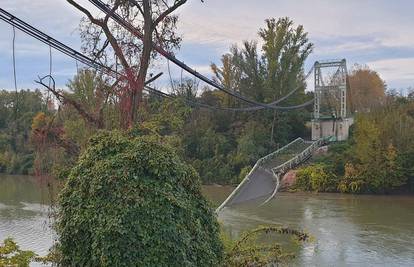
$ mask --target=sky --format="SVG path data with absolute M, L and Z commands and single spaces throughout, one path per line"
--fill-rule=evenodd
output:
M 296 25 L 301 24 L 309 34 L 309 39 L 315 46 L 314 51 L 306 61 L 305 70 L 309 69 L 316 60 L 339 59 L 346 58 L 349 70 L 355 64 L 366 65 L 379 73 L 390 89 L 404 90 L 409 87 L 414 87 L 414 21 L 413 17 L 414 1 L 408 0 L 349 0 L 345 1 L 333 0 L 283 0 L 207 0 L 203 3 L 199 0 L 189 0 L 178 12 L 180 19 L 178 30 L 183 39 L 180 50 L 176 52 L 177 57 L 204 74 L 212 76 L 209 66 L 212 62 L 219 64 L 221 56 L 234 44 L 241 44 L 243 40 L 258 40 L 257 32 L 264 24 L 264 20 L 268 18 L 290 17 Z M 76 49 L 80 49 L 80 40 L 77 28 L 82 15 L 64 0 L 0 0 L 0 7 L 64 43 Z M 39 87 L 34 82 L 38 75 L 43 76 L 49 73 L 49 48 L 41 43 L 16 30 L 16 59 L 17 81 L 19 88 L 34 88 Z M 12 58 L 12 28 L 0 20 L 0 89 L 14 89 Z M 56 51 L 52 51 L 53 64 L 53 74 L 59 86 L 64 86 L 76 72 L 76 62 Z M 77 1 L 90 7 L 88 0 L 79 0 Z M 165 68 L 165 62 L 161 62 L 159 68 Z M 177 74 L 177 70 L 173 71 L 173 76 Z

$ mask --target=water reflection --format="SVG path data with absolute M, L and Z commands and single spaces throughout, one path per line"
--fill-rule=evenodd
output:
M 22 249 L 30 250 L 34 251 L 40 255 L 46 255 L 55 238 L 50 226 L 51 221 L 48 217 L 49 211 L 49 191 L 47 185 L 44 181 L 32 177 L 24 176 L 10 176 L 0 175 L 0 239 L 1 241 L 8 237 L 14 238 L 18 243 Z
M 267 205 L 258 208 L 259 201 L 251 202 L 246 205 L 224 209 L 219 215 L 219 219 L 233 235 L 239 235 L 241 232 L 263 224 L 275 224 L 303 229 L 315 236 L 316 242 L 306 244 L 302 250 L 295 264 L 305 266 L 360 266 L 364 265 L 373 266 L 414 266 L 414 210 L 414 198 L 403 196 L 355 196 L 335 194 L 300 194 L 281 193 Z
M 414 197 L 394 196 L 355 196 L 336 194 L 299 194 L 279 193 L 276 198 L 266 205 L 259 207 L 260 202 L 251 202 L 245 205 L 231 208 L 226 208 L 220 213 L 219 218 L 228 232 L 235 238 L 245 231 L 261 225 L 272 224 L 287 226 L 294 228 L 304 229 L 315 237 L 315 241 L 304 245 L 301 249 L 293 248 L 299 256 L 293 264 L 300 266 L 414 266 Z M 52 244 L 55 237 L 50 227 L 50 222 L 48 218 L 49 200 L 49 190 L 46 183 L 32 177 L 22 176 L 0 176 L 0 240 L 11 236 L 20 244 L 23 249 L 30 249 L 41 255 L 45 255 Z M 233 188 L 229 187 L 203 186 L 203 192 L 216 207 L 226 198 Z

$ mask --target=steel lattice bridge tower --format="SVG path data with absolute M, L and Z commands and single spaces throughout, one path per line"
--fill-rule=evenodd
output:
M 349 127 L 353 124 L 353 119 L 348 117 L 347 108 L 347 89 L 348 85 L 346 59 L 341 60 L 317 61 L 314 65 L 314 86 L 315 90 L 314 97 L 314 110 L 312 124 L 312 140 L 316 140 L 327 137 L 332 137 L 333 141 L 338 141 L 347 140 L 349 133 Z

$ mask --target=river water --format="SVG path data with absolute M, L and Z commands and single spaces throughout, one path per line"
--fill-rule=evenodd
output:
M 12 237 L 20 245 L 21 249 L 32 250 L 41 255 L 46 255 L 55 238 L 54 233 L 51 229 L 49 217 L 49 192 L 45 183 L 40 180 L 33 177 L 25 176 L 8 176 L 0 174 L 0 243 L 7 237 Z
M 244 231 L 262 225 L 273 224 L 286 226 L 305 230 L 314 237 L 314 241 L 303 244 L 297 252 L 298 256 L 291 265 L 296 266 L 414 266 L 414 196 L 357 196 L 337 194 L 325 194 L 279 193 L 276 198 L 266 205 L 259 207 L 260 202 L 251 202 L 245 205 L 231 208 L 225 208 L 219 215 L 219 219 L 231 236 L 236 237 Z M 48 190 L 45 182 L 32 177 L 22 176 L 8 176 L 0 175 L 0 241 L 10 236 L 14 238 L 20 245 L 22 249 L 30 249 L 41 255 L 45 255 L 52 244 L 55 237 L 50 227 L 49 212 Z M 232 189 L 231 187 L 203 186 L 203 192 L 216 206 L 225 199 Z

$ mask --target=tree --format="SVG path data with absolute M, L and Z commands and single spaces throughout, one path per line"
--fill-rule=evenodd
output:
M 27 174 L 32 173 L 33 161 L 33 149 L 30 143 L 30 136 L 32 120 L 37 113 L 42 111 L 46 112 L 46 102 L 39 90 L 32 91 L 26 90 L 21 90 L 18 92 L 0 91 L 0 172 L 4 172 L 16 174 Z
M 170 148 L 157 142 L 151 137 L 140 136 L 136 138 L 115 132 L 103 132 L 91 139 L 90 145 L 71 172 L 59 197 L 58 206 L 58 215 L 56 228 L 60 243 L 58 247 L 63 255 L 61 264 L 65 266 L 218 266 L 222 260 L 223 252 L 222 244 L 219 238 L 219 227 L 214 212 L 201 193 L 200 179 L 194 169 L 183 162 Z
M 77 103 L 81 106 L 85 113 L 90 114 L 93 118 L 95 128 L 102 129 L 107 128 L 108 124 L 106 120 L 108 116 L 107 111 L 116 104 L 116 100 L 113 99 L 113 88 L 111 88 L 107 79 L 105 79 L 94 70 L 82 69 L 68 82 L 67 86 L 69 90 L 65 93 L 65 99 L 69 99 Z M 73 105 L 67 105 L 66 109 L 70 107 L 73 111 Z M 116 110 L 111 110 L 111 113 L 116 113 Z M 75 106 L 75 112 L 77 110 Z
M 349 110 L 352 112 L 364 112 L 369 111 L 375 108 L 385 104 L 385 95 L 386 85 L 377 72 L 370 69 L 367 66 L 355 65 L 349 75 L 349 88 L 348 93 L 349 101 Z
M 283 97 L 296 87 L 296 92 L 283 102 L 285 105 L 302 103 L 305 97 L 304 89 L 306 85 L 303 80 L 303 66 L 306 59 L 313 49 L 313 44 L 309 42 L 307 35 L 302 25 L 295 27 L 293 21 L 286 17 L 277 20 L 273 18 L 265 20 L 266 26 L 258 31 L 262 45 L 260 54 L 256 41 L 245 41 L 242 47 L 233 46 L 228 54 L 222 56 L 222 68 L 212 63 L 211 67 L 216 78 L 223 86 L 235 88 L 242 94 L 261 102 L 273 102 Z M 275 139 L 280 144 L 287 143 L 292 136 L 292 130 L 304 132 L 304 122 L 308 117 L 294 111 L 289 114 L 273 111 L 267 111 L 255 114 L 269 127 L 270 135 L 270 147 L 275 148 Z M 239 105 L 229 100 L 224 103 L 230 105 Z M 296 121 L 294 128 L 287 121 Z M 279 132 L 274 128 L 278 125 Z
M 265 83 L 267 99 L 274 101 L 281 98 L 294 88 L 299 87 L 303 87 L 285 103 L 293 103 L 298 100 L 302 100 L 304 95 L 304 90 L 306 85 L 303 80 L 303 66 L 306 59 L 313 50 L 313 44 L 309 42 L 308 38 L 303 26 L 300 25 L 295 28 L 293 26 L 293 21 L 286 17 L 278 20 L 272 19 L 266 20 L 266 27 L 260 30 L 259 34 L 264 43 L 262 48 L 264 52 L 264 57 L 266 72 Z M 270 143 L 273 144 L 275 137 L 275 127 L 276 123 L 283 121 L 286 114 L 278 114 L 274 109 L 271 127 Z M 281 125 L 281 128 L 285 125 Z
M 112 11 L 100 18 L 94 17 L 89 10 L 74 0 L 66 0 L 87 17 L 81 21 L 81 35 L 83 43 L 83 49 L 97 60 L 120 71 L 126 78 L 119 77 L 114 83 L 118 83 L 118 94 L 120 98 L 120 106 L 122 113 L 123 128 L 131 127 L 136 121 L 136 115 L 142 101 L 143 91 L 151 59 L 157 57 L 153 52 L 153 45 L 160 46 L 167 51 L 177 48 L 181 40 L 175 32 L 178 16 L 171 14 L 184 4 L 187 0 L 161 1 L 144 0 L 140 1 L 107 0 Z M 133 26 L 136 30 L 133 34 L 109 18 L 113 14 L 117 14 Z M 142 36 L 142 42 L 137 38 L 137 34 Z
M 404 132 L 400 131 L 396 133 L 394 128 L 396 128 L 394 121 L 398 121 L 398 117 L 404 117 L 403 109 L 397 108 L 398 112 L 385 106 L 382 110 L 371 111 L 370 113 L 360 114 L 356 117 L 356 127 L 353 139 L 355 144 L 352 148 L 353 156 L 345 167 L 345 174 L 339 186 L 340 191 L 357 193 L 361 192 L 386 193 L 398 188 L 402 185 L 406 183 L 408 174 L 404 173 L 402 161 L 399 155 L 409 151 L 408 144 L 411 143 Z M 413 128 L 410 120 L 403 125 L 399 125 L 399 129 L 411 129 L 411 137 Z M 400 135 L 406 145 L 401 145 Z
M 283 96 L 293 88 L 300 85 L 304 86 L 302 79 L 303 65 L 306 59 L 313 49 L 313 44 L 309 42 L 308 38 L 303 26 L 300 25 L 295 28 L 292 20 L 286 17 L 277 20 L 273 19 L 266 20 L 266 27 L 259 30 L 259 35 L 264 42 L 262 48 L 264 53 L 264 57 L 266 72 L 265 83 L 267 90 L 267 96 L 268 100 L 275 100 Z

